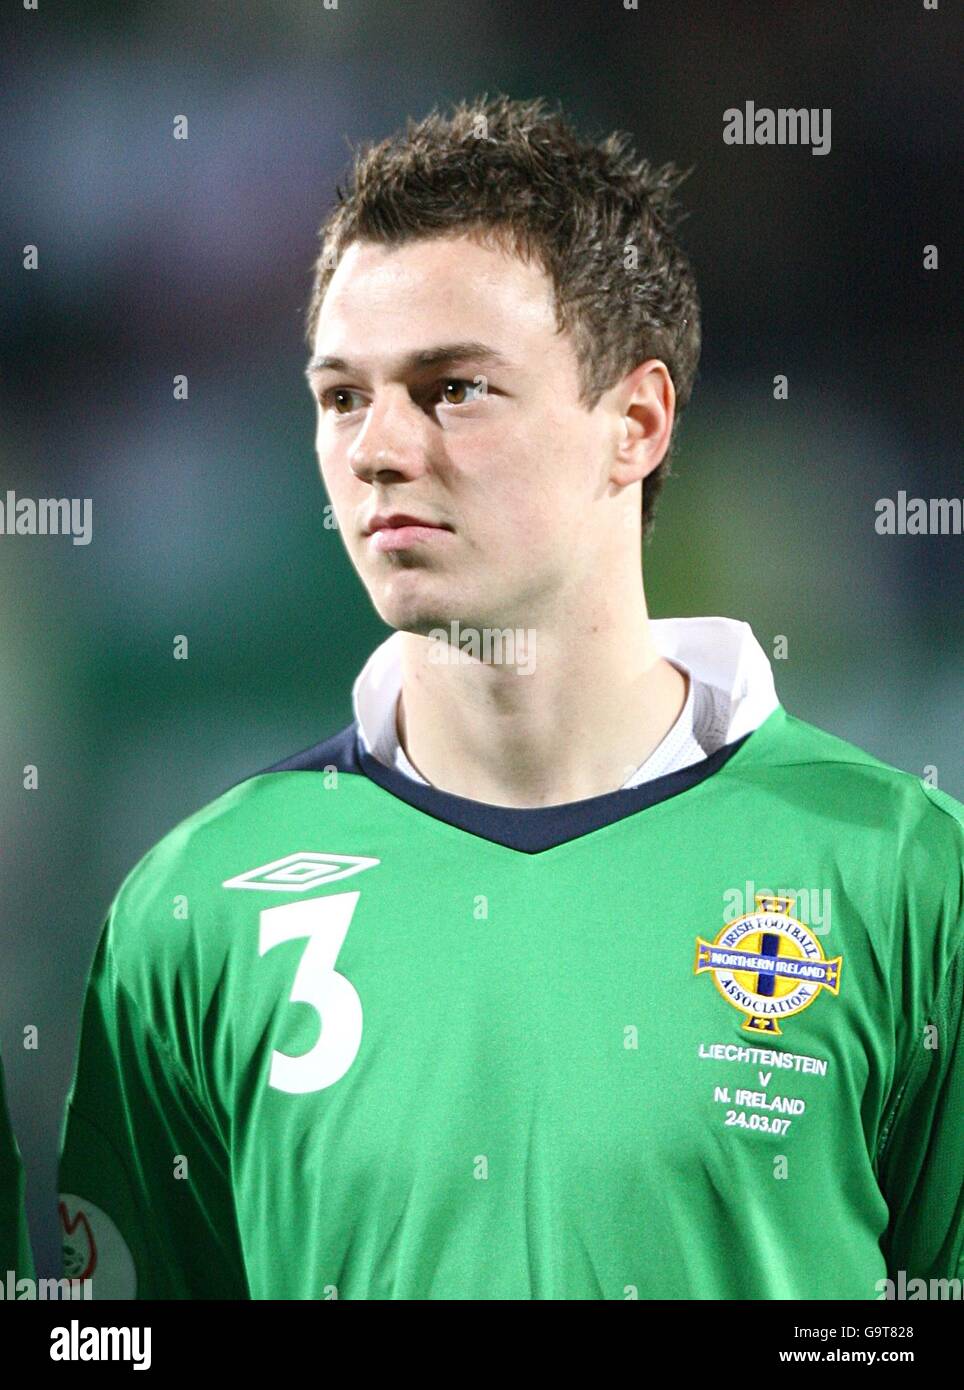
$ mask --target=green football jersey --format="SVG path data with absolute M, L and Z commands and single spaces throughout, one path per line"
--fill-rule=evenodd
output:
M 169 833 L 125 879 L 104 926 L 89 984 L 60 1170 L 69 1273 L 92 1273 L 95 1296 L 321 1299 L 878 1299 L 886 1281 L 964 1276 L 964 807 L 945 794 L 777 708 L 758 727 L 697 763 L 640 785 L 569 805 L 525 810 L 488 806 L 417 784 L 364 749 L 355 728 L 237 785 Z
M 8 1272 L 15 1278 L 33 1278 L 35 1273 L 24 1205 L 24 1177 L 20 1153 L 12 1129 L 7 1109 L 2 1064 L 0 1064 L 0 1282 L 6 1289 Z

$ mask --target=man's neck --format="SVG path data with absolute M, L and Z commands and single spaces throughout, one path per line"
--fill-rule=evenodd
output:
M 634 621 L 567 623 L 562 631 L 539 629 L 536 659 L 526 675 L 516 665 L 473 659 L 457 661 L 455 647 L 449 647 L 450 661 L 430 660 L 430 640 L 407 633 L 402 648 L 402 690 L 395 715 L 399 741 L 413 767 L 432 785 L 448 793 L 491 804 L 522 808 L 563 804 L 615 791 L 650 756 L 679 718 L 687 697 L 687 677 L 655 650 L 643 601 Z

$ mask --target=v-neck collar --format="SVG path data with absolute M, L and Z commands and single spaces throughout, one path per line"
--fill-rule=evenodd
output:
M 512 850 L 533 854 L 553 849 L 689 791 L 712 778 L 754 740 L 755 730 L 744 734 L 701 761 L 632 788 L 625 788 L 576 802 L 540 808 L 510 808 L 470 800 L 415 781 L 393 768 L 386 767 L 362 747 L 358 725 L 353 722 L 337 735 L 265 770 L 265 774 L 284 772 L 329 772 L 333 769 L 366 778 L 408 806 L 444 824 Z M 786 715 L 780 704 L 763 723 L 769 728 Z

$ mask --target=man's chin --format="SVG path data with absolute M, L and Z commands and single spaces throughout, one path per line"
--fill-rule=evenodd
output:
M 449 629 L 451 623 L 459 620 L 456 603 L 441 602 L 437 596 L 431 598 L 425 593 L 415 593 L 415 585 L 403 592 L 407 586 L 393 584 L 390 589 L 372 593 L 371 597 L 377 612 L 384 622 L 392 628 L 417 635 L 426 636 L 440 628 Z
M 453 623 L 459 623 L 456 618 L 430 614 L 401 615 L 394 617 L 382 614 L 383 621 L 396 630 L 424 637 L 437 637 L 442 632 L 449 634 Z

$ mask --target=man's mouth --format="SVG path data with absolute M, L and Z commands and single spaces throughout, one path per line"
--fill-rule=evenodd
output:
M 452 528 L 442 523 L 435 523 L 427 519 L 403 513 L 375 514 L 366 526 L 365 534 L 372 549 L 380 553 L 399 551 L 415 545 L 437 543 L 453 533 Z

